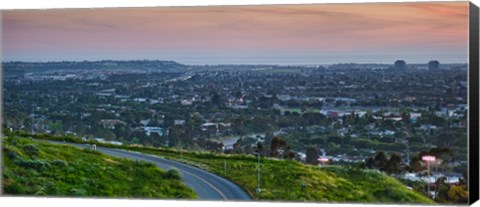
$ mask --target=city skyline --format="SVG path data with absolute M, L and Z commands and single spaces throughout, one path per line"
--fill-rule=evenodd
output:
M 44 61 L 123 60 L 146 59 L 172 60 L 185 64 L 260 64 L 305 65 L 347 63 L 384 63 L 391 64 L 396 60 L 405 60 L 407 64 L 426 63 L 431 60 L 438 60 L 442 63 L 468 63 L 468 2 L 420 3 L 334 4 L 288 5 L 244 6 L 178 7 L 40 10 L 2 11 L 3 21 L 3 61 Z

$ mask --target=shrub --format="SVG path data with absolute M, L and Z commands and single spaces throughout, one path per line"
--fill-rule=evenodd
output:
M 102 153 L 98 151 L 92 150 L 94 149 L 87 148 L 83 148 L 82 151 L 89 153 L 98 155 L 102 155 Z
M 153 163 L 144 161 L 142 160 L 135 160 L 135 165 L 137 165 L 139 167 L 155 167 L 155 165 Z
M 165 175 L 165 178 L 168 179 L 180 180 L 181 179 L 181 175 L 180 174 L 177 170 L 173 169 L 170 169 L 170 171 L 169 169 Z
M 33 135 L 33 137 L 41 139 L 45 139 L 52 138 L 51 135 L 43 133 L 41 133 Z
M 4 138 L 5 142 L 6 142 L 12 145 L 17 145 L 18 143 L 18 142 L 15 138 L 11 137 L 6 137 Z
M 70 195 L 75 196 L 85 196 L 87 195 L 87 191 L 83 189 L 80 189 L 74 188 L 70 190 L 69 193 Z
M 50 163 L 53 165 L 59 167 L 63 167 L 68 165 L 66 161 L 62 160 L 54 160 Z
M 50 165 L 48 162 L 41 160 L 22 160 L 24 159 L 17 161 L 17 164 L 22 167 L 30 169 L 38 170 L 39 171 L 47 169 Z
M 19 153 L 12 149 L 8 148 L 4 148 L 4 152 L 6 156 L 12 160 L 14 160 L 18 158 L 20 158 L 20 157 Z
M 15 182 L 13 182 L 9 184 L 4 184 L 3 189 L 5 194 L 25 194 L 26 191 L 24 187 L 18 183 L 14 181 Z
M 34 195 L 39 196 L 45 196 L 48 194 L 43 190 L 38 190 L 40 191 L 36 191 L 34 194 Z
M 23 147 L 24 152 L 31 157 L 33 157 L 38 156 L 40 151 L 39 150 L 37 146 L 32 144 L 28 144 Z

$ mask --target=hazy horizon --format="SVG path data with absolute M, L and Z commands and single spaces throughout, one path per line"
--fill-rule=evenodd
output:
M 26 63 L 37 63 L 60 62 L 90 62 L 113 61 L 171 61 L 188 66 L 205 66 L 209 65 L 213 66 L 218 65 L 268 65 L 289 66 L 316 66 L 320 65 L 323 66 L 341 64 L 367 64 L 390 65 L 394 65 L 394 61 L 392 62 L 341 62 L 310 64 L 306 63 L 292 64 L 265 63 L 207 63 L 203 64 L 187 63 L 169 59 L 99 59 L 85 60 L 80 59 L 76 60 L 43 60 L 39 61 L 31 60 L 23 60 L 3 61 L 0 62 L 4 63 L 23 62 Z M 468 64 L 468 62 L 444 62 L 437 60 L 441 64 L 445 65 L 454 64 Z M 405 60 L 408 65 L 427 65 L 429 62 L 409 62 Z M 397 60 L 402 60 L 401 58 Z
M 315 65 L 343 63 L 378 63 L 391 64 L 400 58 L 408 63 L 426 63 L 431 60 L 438 60 L 445 63 L 468 63 L 468 2 L 406 2 L 402 3 L 327 4 L 240 6 L 174 7 L 37 10 L 2 11 L 2 23 L 3 61 L 56 61 L 71 60 L 76 61 L 114 59 L 154 59 L 171 60 L 188 65 L 237 64 Z

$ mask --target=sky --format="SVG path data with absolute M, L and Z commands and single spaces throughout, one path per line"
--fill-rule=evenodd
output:
M 409 63 L 425 63 L 431 60 L 438 60 L 442 63 L 466 63 L 468 59 L 468 2 L 422 2 L 350 4 L 271 5 L 251 6 L 167 7 L 131 8 L 27 10 L 2 11 L 2 61 L 12 61 L 115 60 L 137 60 L 141 59 L 172 60 L 186 64 L 265 64 L 302 65 L 348 63 L 392 63 L 399 58 Z

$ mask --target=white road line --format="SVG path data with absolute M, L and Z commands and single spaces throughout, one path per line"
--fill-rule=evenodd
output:
M 228 200 L 226 196 L 217 188 L 212 184 L 206 180 L 200 177 L 185 170 L 178 169 L 180 170 L 184 173 L 186 173 L 190 175 L 195 177 L 208 185 L 220 194 L 224 199 L 224 200 Z M 145 154 L 141 153 L 138 153 L 138 155 L 143 155 L 143 156 L 147 155 L 147 157 L 150 157 L 158 159 L 162 159 L 162 158 L 152 155 Z M 128 151 L 122 150 L 111 150 L 110 148 L 110 151 L 117 151 L 117 153 L 119 153 L 118 151 L 125 151 L 122 153 L 128 153 Z M 174 166 L 164 163 L 162 164 L 167 165 L 171 167 L 172 168 L 174 168 Z M 170 161 L 169 159 L 168 161 Z M 183 164 L 182 162 L 181 164 Z
M 183 172 L 191 175 L 199 179 L 204 182 L 211 187 L 221 195 L 224 199 L 224 200 L 228 200 L 226 196 L 217 188 L 215 186 L 204 179 L 187 171 L 183 171 Z

